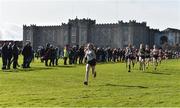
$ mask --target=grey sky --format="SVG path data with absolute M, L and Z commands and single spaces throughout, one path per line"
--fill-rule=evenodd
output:
M 148 26 L 152 28 L 157 28 L 161 30 L 165 29 L 169 27 L 180 29 L 180 0 L 0 0 L 0 39 L 8 39 L 22 40 L 22 24 L 27 24 L 27 25 L 31 24 L 44 25 L 59 25 L 63 22 L 67 23 L 69 18 L 72 19 L 76 17 L 81 18 L 87 18 L 95 19 L 97 23 L 116 23 L 120 20 L 127 21 L 132 20 L 136 20 L 139 22 L 146 21 Z

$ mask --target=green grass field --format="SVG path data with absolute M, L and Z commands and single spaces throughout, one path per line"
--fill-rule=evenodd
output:
M 138 65 L 136 65 L 132 72 L 128 73 L 125 67 L 125 63 L 117 63 L 97 64 L 97 77 L 94 79 L 90 73 L 89 85 L 84 87 L 83 83 L 85 72 L 85 65 L 79 65 L 65 66 L 61 64 L 56 67 L 46 67 L 41 63 L 39 61 L 33 62 L 30 69 L 23 69 L 4 71 L 0 70 L 0 107 L 53 107 L 62 106 L 60 107 L 68 106 L 89 107 L 87 106 L 111 107 L 122 106 L 127 107 L 138 106 L 154 106 L 158 107 L 162 106 L 165 107 L 180 106 L 180 61 L 174 60 L 168 60 L 166 63 L 164 62 L 159 66 L 157 71 L 152 71 L 152 66 L 144 72 L 138 70 Z

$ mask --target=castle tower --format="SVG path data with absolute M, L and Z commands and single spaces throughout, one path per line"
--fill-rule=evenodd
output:
M 119 36 L 118 48 L 123 48 L 124 44 L 123 43 L 123 23 L 124 25 L 123 21 L 118 21 L 118 26 L 119 30 L 118 28 L 119 34 L 119 35 L 118 38 Z
M 36 25 L 31 25 L 29 26 L 23 25 L 23 45 L 25 45 L 27 41 L 30 42 L 32 43 L 30 44 L 34 47 L 33 48 L 37 45 L 36 44 L 35 41 L 36 43 L 35 39 L 36 41 L 35 36 Z
M 25 46 L 27 38 L 27 26 L 25 25 L 23 25 L 23 46 Z
M 80 45 L 80 46 L 85 44 L 89 42 L 91 42 L 91 35 L 90 37 L 91 33 L 91 28 L 90 30 L 91 25 L 95 24 L 95 20 L 85 19 L 86 18 L 82 19 L 79 19 L 77 18 L 73 20 L 69 20 L 69 44 L 72 45 Z
M 128 35 L 128 43 L 133 44 L 131 45 L 135 44 L 133 42 L 134 34 L 134 30 L 135 26 L 134 28 L 136 21 L 134 20 L 131 21 L 130 19 L 129 23 L 128 32 L 129 30 Z

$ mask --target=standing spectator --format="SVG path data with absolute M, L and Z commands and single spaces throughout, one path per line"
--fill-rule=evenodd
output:
M 58 47 L 56 47 L 55 50 L 55 65 L 58 65 L 58 60 L 60 56 L 60 51 Z
M 78 53 L 79 52 L 78 56 L 79 54 L 79 64 L 82 64 L 83 63 L 84 53 L 84 47 L 82 45 L 79 49 Z
M 73 48 L 70 48 L 69 53 L 69 62 L 70 66 L 72 64 L 74 64 L 74 52 Z
M 67 60 L 69 55 L 68 52 L 68 46 L 65 46 L 64 49 L 64 65 L 67 65 Z
M 123 56 L 123 49 L 120 49 L 119 54 L 120 59 L 119 57 L 120 61 L 121 62 L 122 62 Z
M 37 60 L 39 59 L 40 55 L 40 49 L 39 49 L 35 51 L 35 56 Z
M 8 59 L 7 55 L 8 51 L 8 47 L 7 43 L 4 43 L 2 49 L 1 54 L 2 52 L 1 56 L 2 54 L 2 61 L 3 65 L 2 68 L 3 70 L 7 68 L 7 59 Z
M 102 48 L 102 62 L 105 62 L 106 60 L 106 52 L 104 48 Z
M 56 52 L 54 47 L 53 46 L 52 44 L 50 47 L 50 55 L 49 53 L 50 61 L 49 66 L 52 66 L 50 65 L 54 66 L 56 56 Z
M 8 46 L 7 57 L 8 57 L 7 60 L 7 69 L 10 69 L 12 57 L 13 55 L 12 44 L 10 42 Z
M 45 61 L 45 66 L 48 66 L 48 60 L 50 59 L 49 55 L 50 57 L 50 44 L 48 42 L 46 45 L 45 54 L 44 52 L 44 57 L 43 57 Z
M 33 51 L 31 45 L 31 44 L 29 41 L 24 47 L 22 51 L 23 58 L 23 62 L 22 67 L 25 68 L 30 68 L 30 64 L 32 60 L 33 55 Z
M 74 54 L 74 58 L 73 63 L 76 64 L 77 64 L 78 56 L 78 47 L 79 49 L 78 44 L 77 46 L 73 48 Z
M 108 61 L 109 63 L 112 59 L 112 51 L 110 47 L 107 49 L 108 56 L 107 59 L 108 57 Z
M 40 53 L 41 61 L 43 64 L 44 61 L 45 49 L 43 46 L 40 50 Z
M 101 59 L 101 52 L 100 48 L 97 48 L 96 53 L 96 60 L 99 62 Z
M 19 49 L 16 44 L 16 42 L 15 42 L 12 48 L 12 53 L 13 51 L 12 55 L 13 53 L 13 62 L 12 60 L 13 64 L 13 68 L 16 69 L 18 65 L 18 61 Z
M 122 62 L 125 62 L 126 58 L 125 53 L 126 53 L 126 49 L 124 49 L 126 48 L 122 49 Z
M 117 58 L 117 53 L 118 53 L 116 48 L 114 48 L 112 53 L 113 61 L 114 62 L 116 62 Z

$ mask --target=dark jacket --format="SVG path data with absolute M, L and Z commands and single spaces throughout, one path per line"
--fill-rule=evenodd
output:
M 2 53 L 2 57 L 7 57 L 8 50 L 8 46 L 7 45 L 3 45 L 1 53 Z
M 26 57 L 34 56 L 33 55 L 33 51 L 31 46 L 26 45 L 23 49 L 22 51 L 22 55 Z
M 14 57 L 19 55 L 19 50 L 17 46 L 15 45 L 13 45 L 12 49 L 12 53 Z

